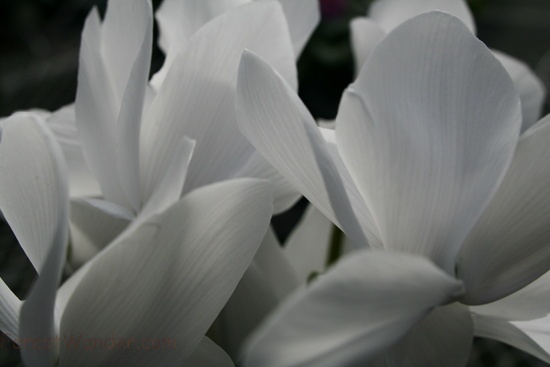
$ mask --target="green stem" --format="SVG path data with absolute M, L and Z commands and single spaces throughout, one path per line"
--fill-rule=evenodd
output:
M 339 259 L 342 254 L 343 250 L 343 240 L 344 236 L 343 233 L 337 226 L 333 225 L 330 243 L 327 256 L 326 267 L 328 267 L 335 263 Z

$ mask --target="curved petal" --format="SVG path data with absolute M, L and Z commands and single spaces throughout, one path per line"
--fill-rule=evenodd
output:
M 164 0 L 155 15 L 159 26 L 159 46 L 166 56 L 164 63 L 161 69 L 154 77 L 153 85 L 159 88 L 178 54 L 184 51 L 187 42 L 191 37 L 195 33 L 204 25 L 214 18 L 238 6 L 250 3 L 251 0 L 203 0 L 199 1 L 193 0 Z
M 539 319 L 523 322 L 510 322 L 501 319 L 475 315 L 474 320 L 476 336 L 479 336 L 496 340 L 508 344 L 526 352 L 550 364 L 550 316 Z
M 352 20 L 350 24 L 351 37 L 351 41 L 355 64 L 355 74 L 358 74 L 371 52 L 378 43 L 386 34 L 374 21 L 364 17 L 359 17 Z
M 320 7 L 318 0 L 279 0 L 282 6 L 288 25 L 296 59 L 300 56 L 311 35 L 317 26 L 320 20 Z
M 521 103 L 523 119 L 521 132 L 523 132 L 537 122 L 543 109 L 546 91 L 543 83 L 527 65 L 521 61 L 503 53 L 493 50 L 493 53 L 502 64 L 512 79 L 521 99 Z
M 116 128 L 117 138 L 117 153 L 118 175 L 122 186 L 129 202 L 136 213 L 141 209 L 141 193 L 139 168 L 140 146 L 140 131 L 146 91 L 148 86 L 149 72 L 151 63 L 153 27 L 152 20 L 148 21 L 141 46 L 135 60 L 132 65 L 132 70 L 126 86 L 121 105 Z
M 185 366 L 200 367 L 233 367 L 234 365 L 230 357 L 218 346 L 207 337 L 203 337 L 193 353 L 184 363 Z
M 112 203 L 96 199 L 74 198 L 71 201 L 71 215 L 70 222 L 71 242 L 68 259 L 69 263 L 75 267 L 79 267 L 94 256 L 102 249 L 110 243 L 123 231 L 134 218 L 134 214 L 125 208 Z
M 296 85 L 296 68 L 284 15 L 279 4 L 275 2 L 259 2 L 239 7 L 217 17 L 203 27 L 191 37 L 184 51 L 170 70 L 169 75 L 149 109 L 144 122 L 142 158 L 142 179 L 145 195 L 149 195 L 163 175 L 173 147 L 184 135 L 197 141 L 183 192 L 188 192 L 194 188 L 231 177 L 245 165 L 254 150 L 239 131 L 236 121 L 234 101 L 236 80 L 240 56 L 244 48 L 255 50 L 274 63 L 290 82 Z
M 239 73 L 236 104 L 239 126 L 242 132 L 258 151 L 309 200 L 332 221 L 338 224 L 358 244 L 367 245 L 364 239 L 363 228 L 370 230 L 368 238 L 376 238 L 372 230 L 370 213 L 362 205 L 362 201 L 350 201 L 346 190 L 345 175 L 341 176 L 324 139 L 310 114 L 289 85 L 263 60 L 249 51 L 244 51 Z M 360 213 L 357 217 L 353 209 Z M 356 221 L 361 221 L 362 227 Z
M 137 348 L 130 353 L 118 353 L 103 349 L 88 353 L 82 350 L 86 346 L 68 347 L 62 344 L 60 366 L 134 365 L 138 366 L 161 365 L 181 365 L 190 357 L 214 319 L 230 296 L 252 259 L 267 229 L 272 211 L 270 183 L 258 180 L 242 179 L 223 182 L 197 189 L 160 215 L 152 218 L 123 239 L 109 247 L 95 258 L 67 304 L 61 323 L 61 335 L 83 335 L 83 338 L 107 339 L 114 335 L 125 340 L 135 338 L 137 345 L 148 338 L 169 338 L 177 343 L 175 348 L 147 350 Z
M 95 7 L 86 19 L 81 41 L 79 61 L 78 82 L 75 105 L 76 124 L 85 158 L 98 181 L 104 198 L 117 204 L 130 207 L 126 199 L 125 194 L 118 179 L 116 156 L 116 138 L 115 125 L 118 115 L 121 96 L 117 95 L 103 61 L 100 17 Z
M 244 275 L 216 322 L 217 329 L 220 333 L 221 346 L 233 357 L 237 357 L 243 341 L 285 297 L 297 288 L 299 284 L 298 280 L 273 231 L 269 229 L 251 265 Z
M 471 306 L 470 309 L 476 314 L 495 318 L 499 318 L 508 321 L 526 321 L 540 318 L 550 314 L 550 305 L 547 300 L 550 289 L 550 272 L 547 273 L 520 290 L 494 302 L 477 306 Z
M 294 228 L 286 242 L 284 250 L 287 257 L 293 266 L 299 280 L 304 284 L 312 274 L 324 272 L 327 264 L 327 257 L 329 248 L 330 238 L 334 228 L 333 223 L 313 205 L 309 205 L 303 215 L 301 220 Z
M 475 25 L 473 17 L 465 0 L 377 0 L 370 5 L 368 16 L 374 20 L 387 32 L 391 31 L 407 20 L 423 13 L 435 10 L 444 11 L 458 18 L 475 34 Z
M 460 367 L 466 366 L 470 355 L 474 333 L 474 325 L 468 307 L 455 302 L 449 305 L 434 308 L 425 318 L 420 321 L 395 345 L 378 357 L 373 367 L 395 366 L 406 367 L 431 366 Z
M 445 303 L 462 291 L 461 283 L 449 277 L 426 259 L 410 255 L 364 250 L 343 259 L 330 271 L 316 280 L 308 289 L 297 292 L 275 312 L 266 321 L 250 339 L 245 350 L 244 366 L 302 366 L 362 366 L 373 357 L 397 341 L 410 330 L 413 325 L 429 312 L 432 307 Z
M 47 126 L 52 132 L 62 149 L 67 166 L 69 185 L 69 189 L 71 197 L 92 196 L 101 196 L 101 191 L 97 180 L 91 171 L 83 155 L 81 140 L 78 136 L 76 125 L 75 106 L 73 104 L 61 108 L 45 117 Z
M 550 114 L 526 132 L 520 139 L 510 167 L 496 194 L 466 240 L 461 251 L 458 267 L 459 277 L 464 281 L 467 291 L 466 298 L 462 301 L 472 304 L 480 304 L 494 301 L 512 293 L 528 284 L 549 270 L 550 250 L 550 170 L 548 163 L 550 159 Z
M 450 274 L 454 274 L 456 257 L 464 239 L 498 186 L 511 160 L 517 142 L 521 119 L 519 100 L 509 76 L 487 48 L 455 17 L 439 12 L 431 12 L 409 20 L 383 39 L 370 56 L 357 79 L 345 93 L 337 116 L 336 133 L 339 150 L 379 227 L 384 245 L 389 248 L 428 256 Z
M 54 321 L 55 294 L 59 283 L 66 252 L 68 228 L 68 185 L 65 165 L 61 149 L 41 119 L 29 114 L 21 113 L 10 116 L 7 121 L 2 133 L 2 141 L 0 145 L 0 207 L 20 243 L 39 275 L 26 300 L 21 307 L 20 317 L 19 338 L 23 339 L 44 340 L 54 337 L 55 328 Z M 53 363 L 55 351 L 51 348 L 22 348 L 22 358 L 27 366 L 44 366 Z M 13 298 L 9 300 L 13 310 Z
M 250 157 L 244 167 L 232 177 L 249 177 L 269 180 L 273 183 L 274 189 L 274 214 L 282 213 L 292 207 L 301 197 L 301 195 L 297 189 L 267 161 L 256 150 Z
M 20 310 L 22 302 L 18 298 L 5 283 L 0 277 L 0 330 L 11 339 L 15 341 L 19 338 L 19 332 Z

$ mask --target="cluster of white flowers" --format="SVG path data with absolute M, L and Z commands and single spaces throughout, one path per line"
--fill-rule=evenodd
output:
M 296 61 L 319 20 L 318 0 L 165 0 L 156 14 L 165 61 L 160 71 L 149 78 L 153 38 L 153 11 L 149 0 L 110 0 L 103 21 L 94 9 L 83 26 L 76 102 L 53 113 L 37 110 L 17 112 L 1 121 L 0 164 L 0 209 L 38 275 L 26 299 L 20 301 L 0 278 L 0 329 L 19 345 L 25 366 L 242 366 L 246 367 L 353 366 L 466 366 L 474 336 L 493 338 L 514 346 L 550 363 L 550 158 L 550 117 L 539 120 L 545 93 L 540 81 L 523 63 L 487 47 L 476 38 L 473 18 L 463 0 L 378 0 L 373 3 L 366 18 L 355 19 L 350 25 L 358 78 L 344 91 L 336 121 L 320 128 L 297 95 Z M 283 248 L 268 225 L 273 214 L 289 209 L 303 194 L 312 205 Z M 336 225 L 344 234 L 345 256 L 327 267 L 330 236 L 338 241 Z

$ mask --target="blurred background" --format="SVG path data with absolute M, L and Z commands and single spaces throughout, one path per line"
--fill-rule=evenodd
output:
M 0 0 L 0 118 L 19 110 L 38 108 L 54 110 L 73 101 L 75 96 L 80 35 L 85 17 L 94 4 L 104 13 L 107 0 Z M 342 90 L 353 80 L 354 68 L 349 40 L 349 20 L 366 14 L 370 0 L 321 0 L 322 21 L 299 61 L 300 94 L 305 103 L 316 118 L 331 119 L 335 117 Z M 526 62 L 537 74 L 550 91 L 550 0 L 470 0 L 470 4 L 477 24 L 478 37 L 490 47 L 504 52 Z M 0 275 L 20 298 L 24 298 L 36 274 L 4 221 L 0 221 Z M 476 340 L 469 366 L 540 367 L 549 365 L 503 344 L 487 340 Z M 281 239 L 286 237 L 298 219 L 307 203 L 302 200 L 292 212 L 274 218 L 273 222 Z M 0 343 L 0 366 L 20 366 L 19 352 L 6 343 Z M 163 54 L 156 48 L 151 72 L 158 70 L 163 63 Z M 550 112 L 550 101 L 547 95 L 544 114 Z M 162 2 L 153 0 L 155 8 Z

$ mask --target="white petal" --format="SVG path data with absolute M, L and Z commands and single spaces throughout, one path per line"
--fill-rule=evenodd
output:
M 346 183 L 342 181 L 349 177 L 340 175 L 327 146 L 312 117 L 291 88 L 264 60 L 247 50 L 243 55 L 239 75 L 236 105 L 239 125 L 243 133 L 259 152 L 301 192 L 311 202 L 332 221 L 339 224 L 344 231 L 359 244 L 366 245 L 362 228 L 357 222 L 368 223 L 371 219 L 366 210 L 356 219 L 345 189 Z M 361 206 L 361 201 L 351 201 L 354 205 Z M 368 230 L 374 226 L 364 225 Z
M 508 167 L 518 138 L 521 116 L 519 100 L 512 83 L 504 69 L 487 48 L 456 18 L 442 12 L 431 12 L 417 17 L 403 24 L 380 42 L 367 61 L 358 78 L 344 95 L 337 118 L 336 132 L 339 151 L 376 220 L 385 247 L 428 256 L 449 273 L 454 274 L 455 259 L 464 238 L 482 212 Z
M 521 99 L 521 103 L 523 119 L 522 126 L 522 133 L 530 127 L 537 122 L 543 109 L 546 92 L 543 83 L 527 65 L 521 61 L 503 53 L 493 50 L 493 53 L 502 64 L 512 79 Z
M 443 11 L 453 15 L 461 20 L 471 31 L 475 33 L 475 26 L 473 17 L 467 5 L 466 1 L 462 0 L 378 0 L 370 5 L 369 12 L 369 16 L 374 20 L 387 32 L 389 32 L 407 20 L 423 13 L 435 10 Z
M 56 290 L 59 284 L 63 264 L 65 259 L 68 229 L 68 185 L 65 165 L 61 149 L 43 122 L 37 116 L 21 113 L 8 118 L 2 134 L 2 141 L 0 145 L 0 206 L 8 222 L 39 275 L 26 300 L 21 307 L 19 337 L 43 340 L 54 337 L 54 307 Z M 54 361 L 55 353 L 54 349 L 22 348 L 22 358 L 27 366 L 45 366 Z M 14 299 L 8 294 L 9 305 L 13 311 Z
M 475 330 L 476 335 L 496 340 L 508 344 L 526 352 L 550 364 L 550 316 L 543 318 L 525 322 L 509 322 L 505 320 L 476 315 L 474 318 Z
M 279 0 L 283 8 L 288 24 L 296 59 L 300 56 L 311 35 L 317 26 L 320 20 L 320 6 L 317 0 Z
M 71 200 L 71 243 L 69 261 L 72 266 L 78 267 L 90 259 L 119 235 L 128 225 L 134 218 L 134 214 L 125 208 L 112 203 L 96 199 L 75 198 Z
M 233 367 L 234 365 L 230 357 L 218 346 L 207 337 L 203 337 L 199 344 L 193 353 L 185 362 L 184 366 L 199 367 Z
M 145 35 L 149 30 L 152 25 L 153 19 L 151 4 L 149 0 L 109 0 L 106 11 L 104 21 L 101 28 L 101 53 L 115 93 L 117 106 L 119 106 L 128 84 L 133 65 L 143 47 Z
M 171 69 L 168 77 L 146 115 L 144 123 L 142 158 L 142 172 L 145 194 L 149 195 L 162 177 L 172 148 L 185 135 L 196 141 L 197 145 L 189 169 L 184 192 L 188 192 L 194 188 L 231 177 L 245 165 L 254 149 L 239 132 L 236 122 L 234 100 L 237 72 L 241 53 L 244 48 L 255 50 L 276 65 L 286 78 L 296 85 L 296 69 L 286 23 L 280 5 L 275 2 L 258 2 L 234 9 L 214 19 L 199 30 L 189 41 L 185 49 Z
M 520 290 L 511 294 L 508 296 L 491 303 L 478 306 L 471 306 L 471 310 L 477 314 L 510 321 L 517 321 L 537 319 L 550 314 L 550 305 L 547 299 L 550 292 L 550 272 L 547 273 Z
M 298 287 L 299 282 L 273 231 L 269 229 L 251 265 L 244 275 L 216 322 L 217 329 L 220 333 L 221 344 L 230 355 L 236 358 L 244 340 L 284 298 Z
M 145 100 L 146 91 L 148 84 L 152 47 L 153 26 L 152 21 L 149 21 L 143 37 L 141 47 L 134 62 L 132 64 L 132 71 L 129 77 L 125 90 L 116 127 L 117 139 L 117 152 L 118 174 L 120 178 L 120 182 L 126 194 L 127 199 L 136 213 L 141 209 L 139 161 L 140 153 L 140 132 L 143 108 Z
M 458 269 L 458 274 L 465 284 L 467 291 L 465 302 L 476 304 L 491 302 L 512 293 L 528 284 L 549 270 L 550 252 L 550 169 L 548 163 L 550 159 L 550 114 L 526 132 L 520 139 L 510 167 L 496 194 L 467 239 L 461 251 Z
M 101 192 L 99 184 L 90 169 L 84 157 L 81 144 L 81 140 L 78 136 L 76 126 L 75 106 L 73 104 L 61 108 L 45 117 L 47 126 L 52 132 L 62 149 L 67 166 L 69 181 L 69 190 L 71 196 L 100 196 Z
M 154 85 L 158 88 L 160 86 L 177 55 L 185 49 L 186 43 L 193 34 L 197 32 L 200 28 L 213 18 L 226 12 L 233 8 L 250 2 L 252 0 L 203 0 L 199 1 L 193 0 L 164 0 L 155 15 L 159 26 L 159 46 L 166 56 L 164 63 L 161 69 L 155 76 L 155 80 Z
M 301 282 L 305 283 L 313 273 L 323 273 L 327 264 L 327 258 L 331 236 L 334 230 L 334 226 L 328 218 L 312 205 L 309 205 L 304 214 L 301 220 L 295 227 L 285 244 L 285 252 L 287 257 L 292 264 L 296 273 Z
M 434 308 L 428 315 L 414 326 L 405 337 L 376 360 L 373 366 L 398 366 L 407 367 L 430 366 L 463 367 L 467 365 L 474 336 L 474 325 L 468 307 L 455 302 L 449 305 Z
M 21 302 L 18 298 L 5 283 L 0 277 L 0 330 L 6 335 L 13 340 L 19 339 L 19 326 Z
M 79 136 L 81 140 L 83 153 L 90 168 L 99 182 L 103 196 L 108 200 L 124 206 L 130 206 L 126 199 L 116 173 L 118 172 L 116 156 L 116 122 L 118 115 L 121 96 L 117 95 L 104 64 L 101 49 L 101 26 L 98 11 L 94 8 L 86 20 L 81 41 L 77 91 L 75 104 L 76 124 Z
M 250 157 L 245 166 L 232 177 L 249 177 L 270 180 L 274 186 L 274 214 L 278 214 L 287 210 L 295 204 L 301 197 L 301 195 L 297 189 L 267 161 L 256 150 Z
M 320 277 L 306 290 L 296 293 L 275 312 L 251 338 L 245 350 L 244 366 L 363 366 L 368 360 L 396 342 L 433 307 L 444 303 L 461 292 L 461 284 L 448 276 L 425 259 L 402 254 L 366 250 L 346 257 L 325 275 Z
M 166 170 L 163 177 L 157 181 L 158 185 L 151 194 L 151 196 L 147 198 L 143 208 L 139 216 L 138 222 L 147 218 L 152 215 L 157 214 L 165 210 L 180 199 L 181 195 L 187 175 L 188 168 L 195 148 L 195 141 L 184 136 L 179 143 L 173 146 L 174 150 L 170 155 Z
M 97 338 L 108 338 L 114 335 L 122 339 L 134 338 L 139 341 L 148 338 L 161 337 L 174 339 L 178 346 L 172 349 L 146 350 L 134 350 L 130 353 L 114 353 L 103 349 L 88 353 L 80 348 L 62 346 L 60 361 L 61 366 L 133 365 L 137 366 L 164 365 L 181 365 L 192 354 L 206 331 L 233 291 L 252 259 L 267 229 L 272 211 L 270 185 L 264 181 L 243 179 L 211 185 L 194 191 L 159 216 L 154 217 L 121 241 L 109 247 L 95 258 L 66 306 L 61 325 L 61 334 Z
M 374 21 L 364 17 L 359 17 L 352 20 L 350 25 L 352 49 L 354 57 L 356 75 L 364 64 L 370 54 L 376 45 L 386 34 Z

